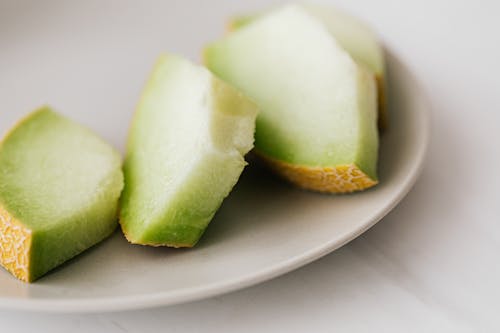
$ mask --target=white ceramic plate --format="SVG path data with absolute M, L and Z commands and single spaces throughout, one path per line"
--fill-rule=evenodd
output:
M 181 250 L 135 246 L 129 245 L 119 232 L 110 239 L 81 255 L 32 285 L 21 283 L 0 269 L 0 308 L 63 312 L 113 311 L 173 304 L 200 299 L 250 286 L 288 272 L 323 256 L 361 234 L 383 217 L 403 198 L 415 181 L 423 162 L 429 134 L 427 106 L 415 79 L 397 58 L 388 53 L 391 128 L 383 137 L 381 144 L 380 171 L 380 185 L 363 193 L 341 196 L 327 196 L 297 190 L 275 179 L 257 166 L 248 167 L 239 183 L 212 222 L 203 239 L 195 249 Z M 101 1 L 63 2 L 35 2 L 12 2 L 0 11 L 0 133 L 4 133 L 18 118 L 43 103 L 49 103 L 66 115 L 90 127 L 122 150 L 130 117 L 144 81 L 157 55 L 162 51 L 167 50 L 197 58 L 201 45 L 221 35 L 225 17 L 238 9 L 211 3 L 194 11 L 192 2 L 172 7 L 168 2 L 159 2 L 154 5 L 135 2 L 103 5 Z

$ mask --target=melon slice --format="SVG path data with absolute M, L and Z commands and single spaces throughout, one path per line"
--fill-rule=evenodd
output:
M 124 170 L 126 183 L 122 201 L 120 222 L 125 236 L 131 243 L 154 246 L 191 247 L 197 243 L 216 211 L 237 181 L 246 164 L 244 156 L 253 146 L 257 107 L 240 93 L 212 75 L 208 70 L 176 56 L 164 55 L 159 59 L 147 84 L 133 120 L 129 136 Z
M 28 282 L 34 281 L 50 270 L 99 242 L 111 234 L 117 226 L 118 204 L 123 184 L 123 175 L 121 169 L 121 157 L 114 149 L 90 131 L 44 107 L 25 118 L 9 133 L 0 145 L 0 264 L 19 279 Z
M 336 39 L 339 44 L 346 50 L 357 63 L 365 67 L 374 73 L 377 81 L 378 101 L 378 122 L 379 128 L 383 129 L 387 128 L 388 123 L 388 119 L 385 94 L 386 86 L 385 62 L 383 48 L 373 30 L 365 24 L 355 17 L 341 10 L 336 9 L 335 7 L 315 4 L 301 4 L 300 7 L 319 20 Z M 229 31 L 234 31 L 248 25 L 263 15 L 263 13 L 257 14 L 236 16 L 231 19 L 228 25 Z
M 319 21 L 299 6 L 291 5 L 259 17 L 251 24 L 230 34 L 223 39 L 208 46 L 204 55 L 205 63 L 217 75 L 239 89 L 257 103 L 261 110 L 257 120 L 255 150 L 281 175 L 301 187 L 322 192 L 349 192 L 366 189 L 377 183 L 378 132 L 376 122 L 376 85 L 373 75 L 362 66 L 358 65 Z

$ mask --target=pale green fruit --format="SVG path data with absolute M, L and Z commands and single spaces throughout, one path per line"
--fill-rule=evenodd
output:
M 165 55 L 159 59 L 147 84 L 133 120 L 129 136 L 124 170 L 126 183 L 122 201 L 120 221 L 124 234 L 131 243 L 157 246 L 190 247 L 196 244 L 222 202 L 236 183 L 245 165 L 244 156 L 253 146 L 257 107 L 240 93 L 212 75 L 208 70 L 175 56 Z
M 386 79 L 384 53 L 383 48 L 377 36 L 371 28 L 355 17 L 347 13 L 332 6 L 313 4 L 301 4 L 300 7 L 319 20 L 335 38 L 340 45 L 347 51 L 356 62 L 373 72 L 377 80 L 378 96 L 379 128 L 386 128 L 388 123 L 388 119 L 385 95 L 386 85 L 385 81 Z M 233 17 L 229 23 L 229 30 L 232 31 L 242 28 L 250 24 L 265 13 L 260 14 L 242 15 Z
M 324 25 L 300 6 L 291 5 L 261 16 L 249 25 L 230 34 L 223 39 L 208 46 L 204 53 L 206 65 L 218 76 L 232 84 L 256 102 L 261 111 L 257 120 L 255 151 L 262 156 L 282 175 L 301 187 L 326 192 L 348 192 L 367 188 L 377 183 L 376 169 L 378 150 L 378 133 L 376 123 L 376 83 L 373 75 L 362 66 L 358 65 L 336 40 Z
M 8 134 L 0 145 L 0 263 L 15 276 L 24 281 L 31 282 L 57 266 L 104 239 L 114 231 L 117 225 L 118 203 L 123 184 L 123 175 L 121 169 L 121 157 L 118 152 L 90 131 L 59 115 L 45 107 L 33 113 L 23 120 Z

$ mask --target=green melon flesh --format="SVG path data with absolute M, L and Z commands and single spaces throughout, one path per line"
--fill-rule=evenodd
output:
M 314 4 L 301 4 L 300 7 L 312 16 L 319 20 L 331 34 L 335 37 L 337 41 L 350 55 L 357 63 L 365 67 L 374 73 L 377 79 L 379 94 L 379 123 L 381 128 L 385 128 L 388 122 L 387 118 L 385 100 L 385 64 L 383 48 L 373 30 L 355 17 L 333 7 Z M 230 24 L 230 30 L 236 30 L 242 28 L 252 23 L 265 13 L 237 16 L 231 19 Z
M 132 243 L 157 246 L 190 247 L 195 245 L 224 199 L 236 183 L 245 165 L 244 155 L 252 148 L 257 109 L 255 105 L 231 87 L 213 76 L 209 71 L 176 56 L 164 55 L 159 59 L 147 84 L 133 120 L 129 136 L 125 166 L 125 189 L 122 199 L 120 222 L 127 239 Z
M 123 178 L 120 154 L 90 131 L 45 107 L 33 113 L 19 123 L 6 137 L 0 145 L 0 212 L 2 232 L 1 247 L 2 264 L 21 280 L 33 281 L 52 269 L 104 239 L 116 229 L 119 197 L 123 186 Z M 12 262 L 14 257 L 18 261 L 24 261 L 23 267 L 15 267 Z M 14 233 L 21 229 L 25 236 L 22 240 Z
M 376 88 L 373 75 L 357 64 L 319 21 L 299 6 L 291 5 L 262 16 L 249 25 L 208 46 L 205 51 L 205 64 L 218 76 L 232 84 L 256 102 L 261 111 L 257 120 L 255 148 L 258 153 L 274 160 L 303 167 L 335 167 L 345 165 L 355 165 L 373 180 L 377 179 L 376 169 L 378 150 L 378 133 L 376 123 Z
M 385 77 L 385 68 L 383 50 L 375 33 L 361 21 L 349 14 L 330 6 L 319 5 L 315 4 L 301 4 L 300 7 L 316 18 L 320 20 L 331 34 L 335 37 L 337 41 L 351 56 L 355 61 L 365 66 L 378 76 Z M 251 23 L 264 14 L 255 14 L 253 15 L 243 15 L 234 17 L 230 22 L 231 29 L 239 29 Z

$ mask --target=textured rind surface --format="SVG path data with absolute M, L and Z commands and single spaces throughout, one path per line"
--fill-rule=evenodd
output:
M 32 232 L 14 218 L 0 205 L 0 264 L 17 278 L 25 282 L 30 282 L 29 267 Z
M 126 240 L 131 244 L 136 245 L 148 246 L 153 247 L 161 247 L 182 248 L 190 248 L 194 247 L 197 243 L 181 243 L 165 242 L 161 243 L 142 241 L 137 241 L 132 238 L 127 232 L 126 230 L 122 228 L 122 231 Z
M 257 156 L 277 174 L 297 186 L 304 189 L 325 193 L 350 193 L 367 189 L 376 185 L 378 181 L 372 179 L 362 171 L 354 164 L 340 165 L 329 167 L 315 167 L 295 165 L 267 157 L 257 152 Z

